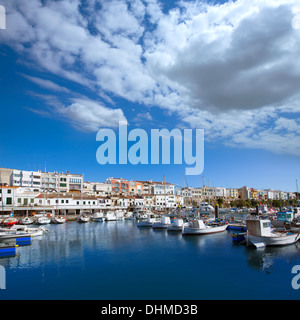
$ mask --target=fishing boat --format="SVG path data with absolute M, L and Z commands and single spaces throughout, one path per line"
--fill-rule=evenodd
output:
M 113 211 L 108 211 L 105 215 L 105 221 L 117 221 L 118 219 L 116 215 Z
M 253 244 L 257 248 L 268 246 L 280 246 L 292 244 L 298 241 L 300 237 L 300 232 L 293 232 L 282 230 L 284 231 L 279 231 L 271 227 L 271 222 L 269 219 L 265 219 L 261 217 L 250 217 L 246 219 L 247 233 L 247 244 L 249 245 Z
M 3 220 L 2 224 L 5 226 L 11 226 L 15 225 L 18 221 L 16 218 L 10 217 L 8 218 Z
M 48 228 L 47 230 L 44 226 L 36 227 L 28 227 L 25 225 L 16 225 L 9 229 L 10 234 L 11 233 L 15 232 L 17 234 L 22 234 L 26 233 L 32 236 L 32 237 L 41 236 L 47 232 L 48 232 Z
M 203 220 L 199 219 L 193 219 L 186 225 L 184 225 L 182 231 L 182 235 L 199 235 L 216 233 L 225 231 L 227 227 L 227 224 L 218 223 L 210 224 L 205 224 Z
M 77 219 L 77 222 L 80 223 L 85 223 L 89 222 L 90 218 L 85 214 L 81 214 Z
M 26 217 L 22 219 L 21 219 L 20 223 L 23 225 L 29 225 L 34 223 L 32 222 L 34 222 L 32 218 Z
M 102 222 L 104 221 L 104 217 L 103 212 L 95 212 L 92 216 L 91 214 L 90 220 L 94 221 L 95 222 Z
M 158 222 L 154 214 L 147 214 L 147 218 L 146 220 L 142 220 L 137 223 L 137 227 L 152 227 L 154 223 Z
M 39 216 L 35 222 L 35 224 L 40 225 L 44 225 L 49 224 L 51 223 L 51 219 L 45 216 L 41 216 L 40 218 Z
M 170 217 L 166 216 L 162 216 L 161 221 L 156 222 L 152 224 L 153 229 L 167 229 L 168 226 L 172 224 L 171 223 Z
M 230 230 L 242 231 L 246 231 L 246 223 L 242 221 L 237 221 L 233 220 L 228 223 L 228 225 L 227 229 Z
M 170 231 L 182 231 L 182 229 L 184 225 L 184 220 L 181 218 L 175 218 L 170 225 L 167 226 L 167 230 Z
M 68 220 L 63 216 L 56 216 L 51 219 L 51 223 L 58 224 L 63 224 Z

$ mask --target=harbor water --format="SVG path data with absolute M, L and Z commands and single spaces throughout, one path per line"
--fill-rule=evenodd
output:
M 0 266 L 5 266 L 6 290 L 0 290 L 0 299 L 53 299 L 126 300 L 174 300 L 249 299 L 300 299 L 300 290 L 293 288 L 292 281 L 295 276 L 292 272 L 293 267 L 300 264 L 300 242 L 284 247 L 259 249 L 233 244 L 230 231 L 214 234 L 198 236 L 182 236 L 181 233 L 149 228 L 138 228 L 135 221 L 126 220 L 100 223 L 94 222 L 83 224 L 71 222 L 61 225 L 48 225 L 49 232 L 42 236 L 33 238 L 31 246 L 17 247 L 17 256 L 0 258 Z

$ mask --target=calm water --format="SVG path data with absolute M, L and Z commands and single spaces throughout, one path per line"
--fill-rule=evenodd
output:
M 300 265 L 300 243 L 282 248 L 269 248 L 262 250 L 232 244 L 230 232 L 203 236 L 183 236 L 179 233 L 171 233 L 164 230 L 142 229 L 136 227 L 136 223 L 132 221 L 79 224 L 75 222 L 69 222 L 64 225 L 49 225 L 49 234 L 34 238 L 31 246 L 17 248 L 17 257 L 1 258 L 0 263 L 6 269 L 6 290 L 0 290 L 0 299 L 143 299 L 187 299 L 191 300 L 210 299 L 300 299 L 300 290 L 294 290 L 291 285 L 292 277 L 291 270 L 294 265 Z

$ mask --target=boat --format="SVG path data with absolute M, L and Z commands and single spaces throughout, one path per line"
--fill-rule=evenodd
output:
M 242 221 L 230 221 L 228 224 L 228 225 L 227 229 L 230 230 L 242 231 L 246 231 L 247 227 L 246 229 L 246 223 Z
M 103 212 L 96 212 L 89 218 L 93 221 L 98 222 L 102 222 L 104 221 L 104 217 Z
M 68 220 L 63 216 L 54 216 L 56 217 L 52 218 L 51 223 L 58 224 L 62 224 L 66 222 Z
M 17 224 L 18 220 L 16 218 L 10 217 L 8 218 L 3 220 L 2 224 L 5 226 L 12 226 L 16 224 Z
M 171 223 L 170 217 L 166 216 L 162 216 L 161 221 L 160 221 L 153 223 L 152 227 L 155 229 L 167 229 L 168 226 L 172 224 Z
M 34 220 L 32 218 L 26 217 L 22 219 L 21 219 L 20 223 L 23 225 L 28 225 L 33 224 Z
M 237 233 L 233 233 L 232 235 L 232 239 L 233 243 L 238 244 L 239 244 L 245 241 L 245 238 L 247 233 L 245 232 L 239 232 Z
M 199 208 L 198 208 L 200 212 L 200 214 L 204 214 L 209 215 L 210 213 L 214 211 L 214 207 L 210 205 L 210 204 L 206 202 L 202 202 L 201 204 L 200 202 Z
M 25 225 L 16 225 L 9 229 L 9 232 L 13 233 L 14 232 L 17 234 L 22 234 L 26 233 L 31 235 L 33 237 L 40 236 L 44 234 L 49 231 L 49 230 L 44 227 L 45 226 L 35 227 L 28 227 Z
M 126 211 L 124 210 L 116 210 L 115 214 L 117 218 L 117 220 L 124 220 L 125 218 Z
M 277 229 L 271 227 L 271 221 L 262 217 L 257 216 L 255 217 L 250 217 L 246 219 L 247 233 L 247 245 L 253 245 L 257 248 L 261 248 L 267 246 L 280 246 L 287 245 L 295 243 L 299 240 L 300 236 L 300 232 L 293 232 L 284 230 L 280 231 Z
M 154 214 L 147 214 L 147 216 L 146 220 L 142 220 L 137 223 L 137 227 L 152 227 L 155 222 L 156 224 L 157 220 Z
M 113 211 L 108 211 L 105 215 L 105 221 L 117 221 L 118 219 L 116 215 Z
M 45 216 L 41 216 L 40 218 L 39 216 L 35 222 L 35 224 L 40 225 L 44 225 L 49 224 L 51 223 L 51 219 Z
M 184 225 L 184 220 L 181 218 L 175 218 L 170 225 L 167 226 L 167 230 L 170 231 L 182 231 L 182 229 Z
M 135 220 L 135 217 L 134 217 L 132 212 L 128 211 L 124 214 L 125 221 L 126 220 Z
M 77 219 L 77 222 L 80 223 L 85 223 L 89 222 L 90 218 L 85 214 L 81 214 Z
M 182 233 L 182 235 L 199 235 L 217 233 L 225 231 L 228 225 L 224 223 L 219 223 L 205 224 L 203 220 L 199 219 L 192 219 L 188 224 L 183 226 Z

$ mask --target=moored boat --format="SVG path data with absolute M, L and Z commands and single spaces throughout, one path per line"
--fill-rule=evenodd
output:
M 181 218 L 175 218 L 170 225 L 167 226 L 167 230 L 170 231 L 182 231 L 182 229 L 184 225 L 184 220 Z
M 196 219 L 192 219 L 188 224 L 183 226 L 182 233 L 182 235 L 199 235 L 216 233 L 225 231 L 227 227 L 227 224 L 218 223 L 212 224 L 205 224 L 203 220 Z
M 8 218 L 3 220 L 2 224 L 5 226 L 12 226 L 16 224 L 17 224 L 18 220 L 16 218 L 10 217 Z
M 96 212 L 89 218 L 93 221 L 98 222 L 102 222 L 104 221 L 104 217 L 103 212 Z
M 45 216 L 41 216 L 40 218 L 39 216 L 35 222 L 35 224 L 40 225 L 44 225 L 49 224 L 51 223 L 51 219 Z
M 298 241 L 300 237 L 300 232 L 279 231 L 271 227 L 271 221 L 268 219 L 264 219 L 260 217 L 254 217 L 246 219 L 247 233 L 247 245 L 253 244 L 257 248 L 268 246 L 282 246 L 292 244 Z
M 113 211 L 108 211 L 107 213 L 106 211 L 105 217 L 105 221 L 117 221 L 118 219 L 116 215 Z
M 32 222 L 34 222 L 32 218 L 28 217 L 23 218 L 20 222 L 22 225 L 29 225 L 34 223 Z
M 77 219 L 77 222 L 80 223 L 85 223 L 89 222 L 90 218 L 85 214 L 81 214 Z
M 56 216 L 52 218 L 51 222 L 55 224 L 62 224 L 66 222 L 68 220 L 63 216 Z
M 137 223 L 137 226 L 140 227 L 152 227 L 154 223 L 158 222 L 158 221 L 155 216 L 154 214 L 148 213 L 147 216 L 146 220 L 142 220 Z
M 170 217 L 166 216 L 162 216 L 161 221 L 160 221 L 153 223 L 152 227 L 155 229 L 167 229 L 168 226 L 172 224 L 171 223 Z

